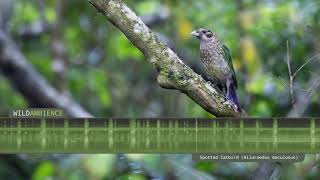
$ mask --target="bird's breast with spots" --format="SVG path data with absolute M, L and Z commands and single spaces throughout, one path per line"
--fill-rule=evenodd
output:
M 230 70 L 228 65 L 224 58 L 222 46 L 220 47 L 217 43 L 211 42 L 205 42 L 200 44 L 200 52 L 201 60 L 205 67 L 206 71 L 207 74 L 212 77 L 222 82 L 225 82 L 226 80 L 230 75 Z

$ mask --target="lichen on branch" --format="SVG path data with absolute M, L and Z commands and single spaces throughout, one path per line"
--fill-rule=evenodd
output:
M 157 80 L 161 87 L 169 89 L 176 89 L 186 94 L 187 95 L 207 111 L 216 116 L 228 116 L 230 117 L 235 116 L 237 117 L 246 115 L 245 112 L 237 112 L 236 107 L 232 102 L 226 101 L 224 95 L 220 93 L 204 80 L 201 76 L 197 74 L 189 67 L 183 63 L 183 62 L 173 51 L 160 41 L 135 13 L 121 0 L 89 0 L 90 3 L 100 12 L 107 17 L 107 19 L 121 31 L 125 34 L 125 35 L 147 58 L 159 73 Z

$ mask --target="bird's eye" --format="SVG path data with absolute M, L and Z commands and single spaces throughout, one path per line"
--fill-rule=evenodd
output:
M 208 31 L 207 33 L 206 31 L 206 36 L 209 38 L 213 37 L 213 34 L 212 33 Z

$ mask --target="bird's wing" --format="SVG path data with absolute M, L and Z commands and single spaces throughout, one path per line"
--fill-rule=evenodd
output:
M 237 89 L 237 81 L 235 72 L 233 66 L 231 54 L 227 46 L 223 45 L 223 48 L 224 58 L 228 65 L 231 71 L 233 80 L 234 80 L 235 86 Z

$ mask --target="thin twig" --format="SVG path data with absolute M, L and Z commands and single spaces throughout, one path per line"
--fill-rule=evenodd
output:
M 289 76 L 289 85 L 288 85 L 290 89 L 291 101 L 291 105 L 292 103 L 293 108 L 295 108 L 294 103 L 295 105 L 294 94 L 294 89 L 299 90 L 296 88 L 294 88 L 293 83 L 294 79 L 298 73 L 299 72 L 309 63 L 313 60 L 317 58 L 320 55 L 318 54 L 310 58 L 303 64 L 292 74 L 290 60 L 290 52 L 288 40 L 286 41 L 287 51 L 287 64 Z M 310 94 L 311 93 L 309 89 L 307 92 Z M 303 89 L 299 89 L 300 91 Z
M 311 71 L 308 72 L 315 76 L 320 77 L 320 75 Z
M 312 84 L 311 85 L 310 89 L 310 93 L 308 97 L 309 99 L 311 97 L 312 93 L 317 95 L 317 94 L 313 92 L 317 92 L 314 90 L 316 90 L 320 83 L 320 76 L 316 74 L 315 74 L 318 78 L 314 80 Z
M 287 49 L 287 63 L 289 75 L 291 78 L 292 75 L 290 63 L 290 59 L 289 48 L 289 44 L 287 39 L 286 43 Z
M 273 76 L 285 87 L 289 88 L 291 86 L 289 84 L 285 82 L 286 81 L 279 76 L 280 77 L 278 77 L 274 75 L 271 76 Z M 310 90 L 302 89 L 303 88 L 298 88 L 294 86 L 292 86 L 294 90 L 305 92 L 306 92 L 310 93 Z
M 318 54 L 312 57 L 301 66 L 300 67 L 292 76 L 293 76 L 293 79 L 301 69 L 310 62 L 315 59 L 320 55 Z
M 294 108 L 294 102 L 293 87 L 293 78 L 291 70 L 290 62 L 289 45 L 288 40 L 286 41 L 287 49 L 287 62 L 289 77 L 289 83 L 291 98 L 291 103 Z

